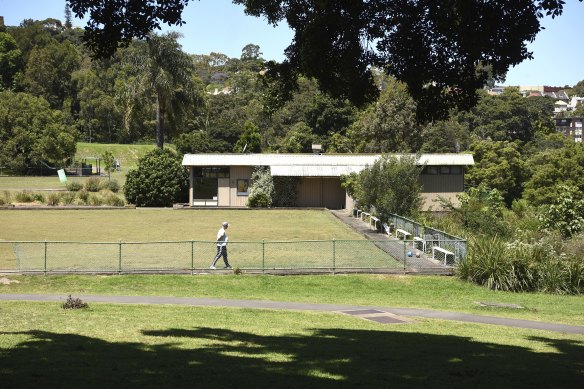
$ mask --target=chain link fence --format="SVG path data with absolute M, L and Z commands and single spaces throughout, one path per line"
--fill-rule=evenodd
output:
M 431 227 L 425 226 L 415 221 L 398 215 L 392 214 L 389 219 L 390 225 L 393 233 L 398 229 L 406 231 L 411 234 L 415 249 L 420 251 L 440 263 L 447 266 L 454 266 L 462 262 L 466 258 L 467 252 L 467 241 L 461 238 Z
M 0 270 L 24 273 L 121 273 L 158 272 L 197 272 L 208 270 L 217 251 L 215 241 L 194 241 L 141 242 L 9 241 L 0 241 Z M 228 260 L 233 268 L 249 271 L 262 272 L 294 270 L 299 271 L 346 272 L 400 272 L 429 267 L 424 254 L 420 256 L 415 241 L 386 239 L 381 241 L 363 240 L 264 241 L 230 242 L 228 246 Z M 221 257 L 216 266 L 220 270 L 224 265 Z

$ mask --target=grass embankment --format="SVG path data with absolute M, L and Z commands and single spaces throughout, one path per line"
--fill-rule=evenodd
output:
M 582 365 L 584 350 L 581 337 L 522 329 L 503 330 L 493 326 L 422 319 L 408 325 L 384 325 L 334 313 L 306 313 L 268 310 L 93 304 L 87 310 L 64 311 L 55 303 L 5 302 L 0 304 L 0 365 L 3 386 L 10 387 L 204 387 L 449 387 L 579 387 L 583 378 Z
M 460 280 L 454 277 L 419 276 L 355 275 L 320 276 L 262 276 L 258 275 L 228 276 L 135 275 L 113 276 L 91 276 L 72 275 L 68 276 L 9 276 L 21 282 L 8 285 L 0 285 L 0 293 L 61 294 L 65 296 L 69 294 L 142 295 L 189 297 L 209 297 L 231 299 L 248 299 L 395 307 L 411 307 L 464 312 L 476 314 L 501 316 L 578 325 L 584 325 L 584 298 L 580 296 L 562 296 L 539 293 L 518 293 L 493 291 Z M 525 308 L 518 309 L 483 307 L 476 302 L 493 302 L 517 304 Z
M 114 157 L 120 160 L 121 172 L 112 172 L 111 179 L 116 179 L 122 186 L 125 182 L 126 173 L 137 166 L 138 159 L 157 146 L 154 145 L 103 144 L 78 142 L 75 160 L 80 162 L 86 158 L 101 157 L 105 151 L 112 151 Z M 7 190 L 11 192 L 15 192 L 25 190 L 65 190 L 65 184 L 61 183 L 56 175 L 43 177 L 37 176 L 0 176 L 0 191 Z M 77 181 L 84 183 L 87 177 L 76 177 L 70 176 L 67 181 Z M 89 158 L 86 162 L 95 165 L 95 160 Z M 102 173 L 105 174 L 105 171 L 102 164 Z

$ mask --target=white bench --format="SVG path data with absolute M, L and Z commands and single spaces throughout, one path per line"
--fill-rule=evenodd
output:
M 443 263 L 445 266 L 447 263 L 447 257 L 448 255 L 452 255 L 453 259 L 453 262 L 455 262 L 455 254 L 452 252 L 444 249 L 438 246 L 434 246 L 432 249 L 432 259 L 436 260 L 435 259 L 435 252 L 438 251 L 443 253 L 444 254 L 444 258 Z
M 400 239 L 398 234 L 402 234 L 404 240 L 411 235 L 408 231 L 401 229 L 396 229 L 396 238 Z
M 426 250 L 426 240 L 420 237 L 416 236 L 414 236 L 413 240 L 415 245 L 415 242 L 421 242 L 422 244 L 422 250 L 425 254 Z
M 362 211 L 364 212 L 361 212 L 361 218 L 364 222 L 366 219 L 364 218 L 372 216 L 369 214 L 371 213 L 366 212 Z
M 380 221 L 380 219 L 374 216 L 370 216 L 370 227 L 373 229 L 377 230 L 377 223 L 381 222 Z

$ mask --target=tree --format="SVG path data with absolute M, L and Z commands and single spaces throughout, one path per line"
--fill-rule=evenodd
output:
M 403 156 L 399 157 L 384 155 L 371 166 L 365 169 L 352 179 L 346 180 L 346 186 L 361 206 L 373 208 L 378 217 L 385 221 L 389 220 L 390 214 L 397 214 L 406 217 L 416 215 L 421 207 L 422 203 L 421 194 L 421 187 L 418 180 L 423 167 L 417 165 L 417 156 Z
M 505 141 L 477 141 L 470 146 L 470 151 L 474 154 L 475 166 L 469 166 L 465 177 L 469 185 L 474 186 L 484 185 L 488 189 L 497 189 L 504 199 L 506 204 L 510 206 L 514 200 L 521 198 L 524 180 L 527 174 L 527 170 L 521 154 L 518 144 Z
M 545 230 L 558 230 L 564 237 L 568 238 L 581 232 L 584 228 L 584 201 L 581 190 L 575 186 L 561 185 L 559 188 L 559 195 L 547 209 L 540 215 L 540 220 Z
M 51 109 L 47 101 L 42 98 L 23 93 L 15 93 L 8 91 L 0 91 L 0 141 L 0 165 L 18 173 L 26 173 L 27 167 L 44 162 L 52 166 L 62 167 L 75 155 L 77 132 L 73 127 L 66 124 L 62 112 Z
M 564 147 L 557 149 L 550 149 L 536 154 L 527 160 L 527 164 L 529 171 L 529 179 L 525 182 L 524 198 L 534 205 L 551 204 L 561 194 L 560 185 L 576 186 L 580 191 L 584 191 L 584 146 L 580 143 L 570 142 Z
M 423 128 L 422 133 L 423 144 L 420 150 L 423 153 L 456 153 L 468 149 L 470 141 L 470 132 L 465 124 L 463 124 L 452 118 L 446 120 L 429 123 Z
M 385 82 L 384 88 L 378 101 L 367 108 L 353 124 L 348 134 L 357 146 L 357 151 L 371 153 L 406 152 L 418 150 L 421 143 L 420 132 L 415 117 L 415 103 L 408 93 L 407 86 L 389 77 Z
M 62 109 L 64 100 L 72 96 L 72 88 L 71 77 L 73 72 L 79 68 L 80 64 L 80 60 L 78 52 L 72 44 L 68 42 L 59 43 L 55 41 L 51 41 L 50 43 L 42 47 L 34 47 L 29 54 L 23 81 L 26 91 L 37 96 L 42 96 L 50 103 L 52 108 L 57 109 Z
M 115 170 L 116 168 L 116 161 L 112 151 L 111 150 L 107 150 L 102 154 L 101 159 L 103 160 L 104 166 L 104 170 L 107 172 L 108 176 L 108 180 L 111 179 L 111 172 Z
M 127 45 L 134 39 L 145 39 L 155 30 L 160 28 L 161 23 L 180 26 L 184 23 L 181 18 L 182 12 L 190 0 L 167 0 L 163 1 L 147 0 L 117 0 L 113 1 L 95 0 L 67 0 L 68 5 L 77 18 L 83 19 L 88 14 L 89 19 L 85 28 L 84 43 L 93 51 L 94 56 L 104 58 L 111 57 L 117 49 L 119 44 Z
M 181 113 L 196 101 L 195 85 L 193 72 L 194 68 L 193 63 L 187 54 L 182 51 L 178 41 L 180 34 L 175 32 L 171 32 L 161 36 L 151 35 L 142 53 L 134 58 L 133 67 L 138 77 L 137 81 L 143 84 L 145 93 L 150 93 L 154 96 L 156 108 L 156 143 L 159 148 L 163 148 L 165 136 L 165 120 L 168 115 L 176 115 Z
M 307 153 L 312 152 L 312 146 L 314 139 L 311 128 L 301 121 L 300 123 L 295 124 L 278 146 L 278 151 L 286 153 Z
M 7 89 L 12 89 L 14 85 L 14 79 L 17 73 L 21 72 L 23 69 L 23 59 L 21 50 L 19 49 L 15 40 L 10 34 L 0 31 L 0 90 Z
M 362 1 L 346 0 L 324 0 L 316 2 L 309 0 L 233 0 L 244 5 L 248 14 L 267 18 L 268 22 L 275 25 L 285 20 L 295 33 L 293 40 L 286 50 L 287 59 L 282 64 L 270 63 L 271 74 L 292 78 L 300 74 L 318 79 L 320 88 L 336 96 L 347 97 L 358 105 L 372 100 L 376 93 L 371 72 L 372 66 L 380 68 L 405 83 L 417 104 L 417 118 L 427 120 L 446 116 L 451 106 L 467 109 L 477 102 L 475 91 L 492 79 L 503 80 L 509 68 L 532 56 L 525 43 L 532 42 L 541 29 L 540 20 L 545 15 L 560 16 L 564 2 L 543 0 L 492 1 L 444 0 L 399 1 L 389 0 Z
M 233 151 L 237 153 L 261 153 L 261 135 L 257 126 L 250 122 L 246 121 L 243 132 L 241 136 L 235 145 Z
M 177 202 L 185 199 L 188 186 L 188 175 L 186 169 L 182 166 L 181 157 L 171 150 L 157 148 L 148 153 L 138 160 L 137 168 L 129 171 L 126 178 L 126 182 L 124 186 L 124 194 L 127 200 L 137 206 L 152 207 L 168 207 Z

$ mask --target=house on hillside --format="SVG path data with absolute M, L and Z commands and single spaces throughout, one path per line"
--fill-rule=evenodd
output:
M 582 142 L 582 135 L 584 119 L 583 117 L 568 117 L 566 118 L 555 118 L 556 130 L 561 133 L 577 142 Z
M 359 172 L 374 163 L 381 155 L 345 154 L 185 154 L 182 164 L 189 168 L 189 205 L 199 207 L 246 207 L 251 176 L 254 168 L 262 166 L 269 167 L 272 176 L 285 176 L 296 177 L 300 179 L 297 189 L 297 207 L 325 207 L 331 209 L 351 209 L 354 203 L 341 185 L 340 176 L 355 172 Z M 457 202 L 456 195 L 464 191 L 464 175 L 466 167 L 475 164 L 471 154 L 421 154 L 418 164 L 425 166 L 419 178 L 425 210 L 440 208 L 435 200 L 441 197 Z

